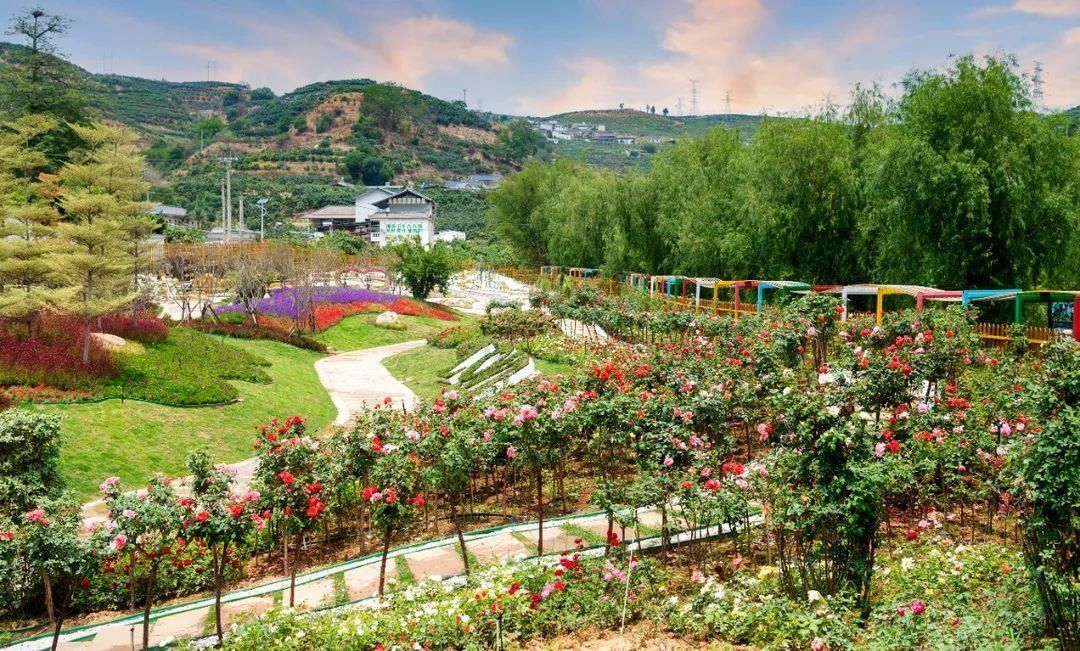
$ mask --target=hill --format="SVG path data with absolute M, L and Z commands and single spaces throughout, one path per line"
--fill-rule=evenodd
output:
M 631 109 L 612 109 L 608 110 L 587 110 L 564 113 L 551 116 L 544 119 L 568 123 L 583 122 L 593 124 L 603 124 L 608 132 L 638 136 L 694 137 L 702 135 L 714 127 L 722 125 L 738 129 L 746 135 L 751 134 L 761 120 L 761 116 L 740 114 L 689 116 L 667 116 Z

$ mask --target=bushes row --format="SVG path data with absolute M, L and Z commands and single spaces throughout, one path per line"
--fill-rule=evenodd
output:
M 197 320 L 187 325 L 192 329 L 207 333 L 239 338 L 275 341 L 301 348 L 323 353 L 327 353 L 327 347 L 322 343 L 305 336 L 266 326 L 255 326 L 249 323 L 215 323 L 207 321 Z

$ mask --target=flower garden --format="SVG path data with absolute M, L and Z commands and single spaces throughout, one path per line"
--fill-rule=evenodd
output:
M 133 494 L 111 479 L 102 486 L 110 513 L 89 535 L 78 535 L 78 515 L 61 503 L 30 504 L 0 537 L 10 612 L 88 612 L 101 608 L 150 609 L 157 600 L 205 590 L 220 594 L 241 577 L 296 575 L 344 554 L 381 554 L 378 593 L 392 593 L 378 610 L 351 608 L 310 617 L 292 610 L 294 590 L 286 588 L 279 607 L 235 628 L 216 607 L 205 632 L 222 637 L 226 648 L 494 648 L 598 628 L 669 635 L 690 644 L 703 641 L 771 648 L 1073 648 L 1080 641 L 1076 521 L 1080 487 L 1080 350 L 1069 341 L 1037 349 L 1008 342 L 997 348 L 981 346 L 971 313 L 955 307 L 841 321 L 836 298 L 815 294 L 791 300 L 774 315 L 738 319 L 656 311 L 636 297 L 612 298 L 585 291 L 534 296 L 552 315 L 603 326 L 614 339 L 573 351 L 574 373 L 538 379 L 474 399 L 448 389 L 409 412 L 383 407 L 364 412 L 351 426 L 318 437 L 299 416 L 266 424 L 253 439 L 259 469 L 246 487 L 203 454 L 188 460 L 196 488 L 183 493 L 162 477 Z M 410 588 L 407 575 L 387 576 L 387 553 L 394 545 L 448 535 L 455 537 L 466 579 Z M 528 549 L 545 560 L 483 567 L 469 549 L 464 531 L 524 519 L 535 522 Z M 597 510 L 607 523 L 598 531 L 548 523 L 553 516 Z M 550 549 L 543 532 L 556 528 L 577 538 L 578 550 Z M 535 324 L 516 315 L 498 322 L 532 337 Z M 470 347 L 472 338 L 459 327 L 440 339 Z M 639 549 L 634 536 L 653 538 L 655 549 Z M 52 595 L 42 600 L 42 568 Z

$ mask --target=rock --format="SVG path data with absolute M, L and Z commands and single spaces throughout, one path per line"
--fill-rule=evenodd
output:
M 400 317 L 397 313 L 390 311 L 385 311 L 378 315 L 375 321 L 376 326 L 394 326 L 400 324 Z
M 126 340 L 116 335 L 96 332 L 97 333 L 91 333 L 91 338 L 98 342 L 104 348 L 111 351 L 119 350 L 127 344 Z

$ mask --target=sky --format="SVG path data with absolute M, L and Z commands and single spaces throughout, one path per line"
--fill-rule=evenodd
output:
M 213 79 L 269 87 L 280 93 L 317 81 L 360 77 L 395 82 L 447 99 L 464 99 L 473 108 L 512 114 L 548 115 L 564 111 L 653 105 L 679 115 L 691 113 L 695 78 L 698 113 L 805 114 L 828 102 L 845 104 L 855 83 L 878 83 L 892 93 L 908 71 L 947 66 L 951 55 L 1015 54 L 1024 73 L 1030 75 L 1037 60 L 1043 64 L 1045 106 L 1058 109 L 1080 104 L 1080 0 L 545 0 L 541 2 L 518 0 L 229 0 L 39 0 L 46 10 L 74 20 L 60 50 L 76 63 L 92 71 L 183 81 Z M 0 0 L 5 16 L 27 7 L 27 2 Z

